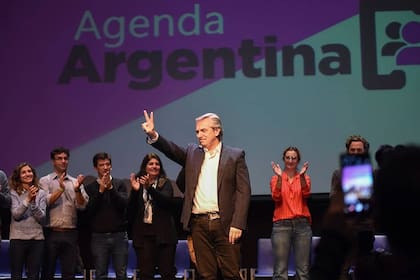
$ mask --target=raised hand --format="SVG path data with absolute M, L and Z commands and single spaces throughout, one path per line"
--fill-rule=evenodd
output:
M 140 184 L 144 186 L 145 189 L 148 189 L 151 185 L 151 181 L 149 177 L 149 174 L 141 176 L 139 180 Z
M 108 189 L 112 189 L 110 188 L 112 187 L 110 174 L 109 172 L 105 172 L 102 177 L 98 179 L 99 183 L 99 190 L 101 193 Z
M 150 116 L 146 110 L 144 110 L 145 123 L 144 121 L 141 126 L 142 126 L 143 131 L 152 139 L 156 137 L 156 133 L 154 125 L 154 117 L 153 112 L 150 112 Z
M 130 175 L 130 181 L 132 188 L 136 191 L 138 191 L 140 187 L 140 179 L 135 177 L 135 175 L 136 174 L 132 173 Z
M 81 184 L 83 184 L 83 180 L 85 179 L 85 175 L 79 174 L 76 179 L 77 179 L 76 186 L 79 187 L 80 187 Z
M 31 186 L 30 187 L 28 191 L 27 201 L 30 202 L 34 201 L 36 197 L 38 190 L 38 188 L 33 185 Z
M 64 178 L 65 180 L 66 174 L 64 171 L 59 177 L 58 179 L 59 183 L 59 186 L 61 191 L 65 191 Z
M 273 171 L 276 175 L 281 176 L 282 176 L 282 170 L 279 164 L 272 161 L 271 164 Z
M 81 174 L 80 173 L 77 177 L 77 179 L 76 183 L 74 187 L 75 187 L 75 190 L 79 189 L 82 184 L 84 179 L 85 179 L 85 176 Z
M 302 167 L 299 173 L 301 175 L 305 174 L 308 168 L 309 164 L 308 162 L 305 162 Z

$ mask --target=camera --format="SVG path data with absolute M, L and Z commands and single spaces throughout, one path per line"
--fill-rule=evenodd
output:
M 371 203 L 373 191 L 373 186 L 374 180 L 372 162 L 371 164 L 370 155 L 366 153 L 367 154 L 359 154 L 355 155 L 345 154 L 340 155 L 341 177 L 341 184 L 344 200 L 344 213 L 350 215 L 361 215 L 369 213 L 371 210 Z

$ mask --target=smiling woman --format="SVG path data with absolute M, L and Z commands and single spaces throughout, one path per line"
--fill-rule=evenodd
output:
M 11 209 L 11 213 L 12 217 L 10 227 L 10 245 L 11 279 L 21 279 L 24 266 L 26 268 L 26 272 L 28 279 L 37 279 L 40 271 L 44 247 L 44 241 L 43 226 L 45 225 L 47 201 L 47 193 L 38 186 L 38 178 L 34 169 L 29 163 L 20 163 L 13 171 L 11 178 L 11 198 L 12 202 Z
M 271 236 L 274 258 L 273 278 L 278 278 L 287 279 L 289 262 L 295 261 L 297 275 L 299 279 L 309 279 L 309 264 L 312 235 L 311 225 L 312 220 L 307 203 L 311 189 L 311 183 L 310 178 L 306 173 L 308 166 L 308 162 L 305 162 L 299 172 L 298 165 L 301 159 L 301 155 L 299 149 L 295 147 L 288 147 L 283 152 L 284 169 L 281 168 L 279 164 L 272 162 L 273 175 L 270 182 L 271 191 L 275 206 L 273 216 L 273 224 Z M 289 260 L 289 255 L 291 249 L 295 254 L 295 260 Z
M 173 216 L 174 210 L 172 206 L 173 194 L 174 194 L 171 181 L 167 177 L 160 158 L 156 153 L 149 153 L 143 159 L 139 170 L 136 174 L 132 173 L 130 177 L 131 189 L 128 210 L 129 234 L 132 239 L 137 258 L 137 263 L 141 279 L 153 279 L 156 266 L 162 279 L 175 279 L 175 256 L 177 240 L 177 233 Z

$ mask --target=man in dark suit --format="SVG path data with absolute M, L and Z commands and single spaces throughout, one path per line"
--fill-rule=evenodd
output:
M 190 144 L 185 148 L 181 147 L 159 135 L 155 129 L 153 113 L 144 112 L 145 122 L 141 125 L 148 137 L 147 141 L 170 159 L 185 167 L 185 185 L 180 188 L 184 195 L 184 202 L 181 217 L 181 221 L 185 230 L 190 231 L 193 241 L 198 271 L 202 279 L 216 279 L 219 269 L 223 279 L 240 279 L 240 240 L 246 227 L 251 191 L 248 168 L 245 159 L 245 152 L 241 149 L 226 146 L 222 144 L 223 129 L 220 118 L 215 113 L 208 113 L 196 118 L 196 136 L 200 144 Z

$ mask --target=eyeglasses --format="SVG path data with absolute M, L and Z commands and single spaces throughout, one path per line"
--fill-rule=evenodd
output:
M 288 160 L 293 161 L 297 160 L 297 157 L 285 156 L 285 160 Z

